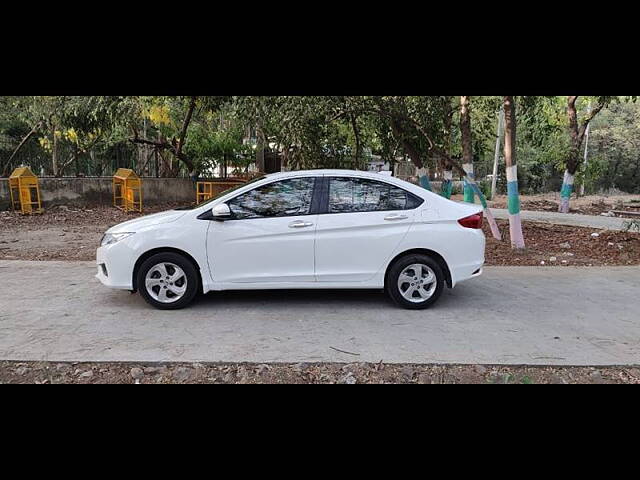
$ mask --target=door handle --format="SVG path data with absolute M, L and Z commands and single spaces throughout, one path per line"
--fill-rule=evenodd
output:
M 299 220 L 300 221 L 295 221 L 289 224 L 289 228 L 305 228 L 310 227 L 314 225 L 312 222 L 307 222 Z
M 385 217 L 384 220 L 389 221 L 393 221 L 404 220 L 408 219 L 408 216 L 404 215 L 397 214 L 393 214 Z

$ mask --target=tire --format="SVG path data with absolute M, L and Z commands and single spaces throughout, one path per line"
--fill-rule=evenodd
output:
M 410 254 L 395 261 L 388 271 L 385 289 L 390 298 L 398 305 L 406 309 L 416 310 L 429 308 L 441 297 L 445 284 L 445 276 L 439 263 L 429 256 L 421 254 Z
M 154 255 L 143 262 L 138 271 L 136 276 L 138 290 L 146 302 L 155 307 L 162 310 L 175 310 L 184 308 L 192 302 L 199 289 L 199 278 L 196 268 L 190 260 L 180 254 L 169 252 Z

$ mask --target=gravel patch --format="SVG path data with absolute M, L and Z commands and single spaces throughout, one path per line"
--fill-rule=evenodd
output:
M 9 384 L 194 384 L 425 384 L 640 384 L 640 367 L 546 367 L 518 366 L 464 365 L 395 365 L 364 363 L 341 364 L 331 363 L 285 364 L 202 364 L 198 363 L 178 364 L 81 363 L 25 362 L 0 362 L 0 383 Z

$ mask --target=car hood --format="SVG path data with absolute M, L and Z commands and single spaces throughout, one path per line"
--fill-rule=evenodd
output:
M 155 225 L 173 222 L 177 220 L 187 213 L 184 211 L 180 211 L 172 210 L 170 211 L 162 212 L 138 218 L 125 222 L 119 224 L 109 229 L 106 233 L 131 232 L 136 232 L 147 227 Z

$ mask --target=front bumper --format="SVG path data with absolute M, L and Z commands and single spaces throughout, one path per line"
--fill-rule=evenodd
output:
M 97 273 L 95 276 L 102 284 L 110 288 L 125 290 L 133 290 L 133 264 L 131 260 L 132 253 L 125 243 L 124 241 L 98 248 L 96 254 Z

